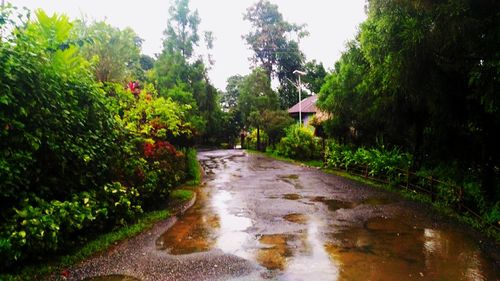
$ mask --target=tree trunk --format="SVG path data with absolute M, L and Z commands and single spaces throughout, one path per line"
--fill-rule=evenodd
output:
M 258 125 L 257 130 L 257 150 L 260 151 L 261 151 L 260 135 L 260 128 Z

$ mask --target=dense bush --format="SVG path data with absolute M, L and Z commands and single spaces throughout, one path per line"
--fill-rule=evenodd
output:
M 382 138 L 386 144 L 394 145 L 412 153 L 415 157 L 414 167 L 432 169 L 439 165 L 455 171 L 454 162 L 461 163 L 456 166 L 457 176 L 453 180 L 460 183 L 468 183 L 462 177 L 473 173 L 488 204 L 492 207 L 500 201 L 500 148 L 497 135 L 500 124 L 499 74 L 500 70 L 498 47 L 500 43 L 499 30 L 498 1 L 453 0 L 445 1 L 426 1 L 424 6 L 422 1 L 369 0 L 367 4 L 367 19 L 360 25 L 357 37 L 346 44 L 346 49 L 322 86 L 317 105 L 330 116 L 324 127 L 327 135 L 341 141 L 358 145 L 374 146 Z
M 368 149 L 364 148 L 359 148 L 355 149 L 350 146 L 340 144 L 332 140 L 330 140 L 327 145 L 325 153 L 325 158 L 327 166 L 337 168 L 351 169 L 355 166 L 364 167 L 368 175 L 382 178 L 386 178 L 390 181 L 395 182 L 399 181 L 403 172 L 409 168 L 411 163 L 411 155 L 403 152 L 396 148 L 388 149 L 383 146 L 379 148 L 372 148 Z
M 318 139 L 314 135 L 313 129 L 309 127 L 304 126 L 300 126 L 298 123 L 287 128 L 285 137 L 283 137 L 277 146 L 276 152 L 280 155 L 291 158 L 295 159 L 306 160 L 315 159 L 320 157 L 320 148 Z
M 37 17 L 38 21 L 29 23 L 23 30 L 16 30 L 16 36 L 0 43 L 0 79 L 2 86 L 0 109 L 1 138 L 0 149 L 0 212 L 5 216 L 5 211 L 20 203 L 20 199 L 25 198 L 34 192 L 38 197 L 48 199 L 52 198 L 65 199 L 75 192 L 99 187 L 109 181 L 110 177 L 108 167 L 118 148 L 114 142 L 117 136 L 116 125 L 105 105 L 105 97 L 103 92 L 93 80 L 86 61 L 76 54 L 76 47 L 71 45 L 65 48 L 59 47 L 71 40 L 70 31 L 71 25 L 65 17 L 48 18 L 44 13 L 38 12 Z M 52 188 L 56 186 L 65 188 Z
M 83 239 L 83 233 L 96 233 L 96 228 L 101 228 L 107 225 L 126 224 L 143 211 L 140 205 L 140 195 L 136 189 L 123 186 L 119 183 L 107 184 L 97 191 L 91 191 L 74 194 L 71 200 L 65 201 L 53 200 L 49 202 L 39 198 L 25 199 L 22 205 L 16 210 L 16 214 L 9 219 L 4 226 L 0 238 L 0 245 L 2 262 L 8 265 L 27 256 L 36 257 L 57 251 L 62 247 L 77 243 L 79 239 Z
M 0 269 L 14 265 L 21 260 L 41 258 L 83 241 L 92 234 L 130 222 L 147 207 L 164 204 L 172 188 L 187 178 L 186 156 L 171 144 L 189 139 L 192 135 L 192 127 L 185 115 L 187 109 L 168 98 L 159 98 L 153 88 L 148 86 L 135 96 L 121 85 L 95 82 L 91 64 L 79 52 L 81 40 L 75 37 L 72 24 L 65 16 L 49 17 L 39 10 L 34 19 L 19 26 L 4 18 L 8 14 L 2 10 L 0 26 L 3 35 L 6 31 L 2 23 L 13 23 L 12 33 L 0 39 L 0 78 L 2 85 L 0 100 L 0 187 Z
M 471 174 L 459 174 L 462 169 L 455 164 L 437 166 L 432 169 L 427 168 L 423 168 L 417 171 L 415 176 L 411 176 L 412 183 L 420 186 L 428 190 L 432 190 L 434 197 L 439 204 L 450 207 L 457 207 L 459 202 L 461 206 L 466 206 L 475 213 L 482 217 L 483 221 L 493 224 L 500 224 L 500 204 L 489 207 L 480 187 L 479 180 Z M 368 175 L 373 177 L 387 180 L 392 184 L 405 184 L 407 181 L 407 171 L 410 169 L 412 156 L 397 149 L 388 149 L 384 147 L 367 149 L 365 148 L 356 148 L 352 146 L 339 144 L 337 141 L 330 140 L 327 145 L 325 154 L 326 166 L 335 168 L 364 170 Z M 463 179 L 458 182 L 458 178 Z

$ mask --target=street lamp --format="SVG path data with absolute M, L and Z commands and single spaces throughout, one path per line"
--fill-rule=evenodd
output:
M 301 127 L 302 125 L 302 119 L 301 114 L 302 110 L 301 103 L 301 76 L 306 75 L 306 73 L 302 71 L 298 70 L 294 70 L 293 73 L 294 74 L 298 75 L 299 83 L 298 82 L 299 98 L 299 123 Z

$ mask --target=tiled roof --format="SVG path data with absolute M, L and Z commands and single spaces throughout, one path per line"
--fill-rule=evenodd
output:
M 318 112 L 318 110 L 315 105 L 316 101 L 317 101 L 318 97 L 317 95 L 313 95 L 311 96 L 306 98 L 301 101 L 301 112 L 306 113 L 314 113 Z M 298 113 L 299 111 L 299 103 L 295 104 L 295 105 L 288 109 L 288 113 Z

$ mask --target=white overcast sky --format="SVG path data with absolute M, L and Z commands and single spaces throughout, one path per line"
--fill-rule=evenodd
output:
M 327 69 L 331 69 L 345 47 L 346 41 L 354 38 L 359 24 L 366 18 L 364 10 L 365 0 L 270 0 L 279 6 L 279 10 L 288 22 L 300 24 L 305 23 L 310 34 L 307 38 L 301 39 L 300 46 L 308 60 L 316 59 L 324 64 Z M 143 44 L 143 53 L 153 56 L 161 51 L 163 34 L 167 23 L 170 0 L 16 0 L 8 1 L 19 7 L 24 6 L 31 9 L 41 8 L 50 13 L 63 13 L 74 19 L 84 15 L 91 19 L 100 20 L 106 20 L 109 24 L 121 28 L 130 27 L 134 29 L 139 36 L 145 40 Z M 243 15 L 248 7 L 258 0 L 190 0 L 190 6 L 192 10 L 197 9 L 201 18 L 200 31 L 213 31 L 216 39 L 212 53 L 216 63 L 209 73 L 210 78 L 217 88 L 224 89 L 228 77 L 235 74 L 246 75 L 250 70 L 250 63 L 248 59 L 251 53 L 241 36 L 250 30 L 250 24 L 243 20 Z

